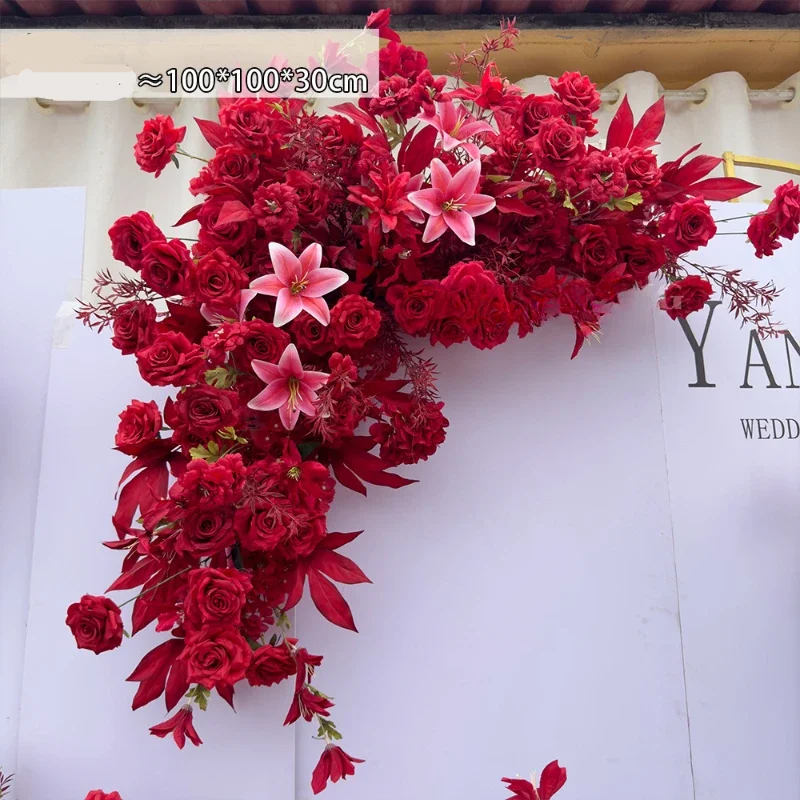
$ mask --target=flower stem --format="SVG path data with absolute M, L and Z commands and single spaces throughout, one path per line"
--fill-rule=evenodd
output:
M 124 602 L 119 607 L 120 609 L 139 598 L 153 591 L 162 585 L 172 580 L 182 574 L 194 568 L 190 566 L 168 577 L 146 590 Z
M 716 221 L 717 223 L 721 223 L 744 219 L 749 219 L 756 215 L 752 214 L 746 214 L 741 216 L 737 216 Z
M 196 160 L 206 163 L 209 163 L 209 160 L 190 154 L 180 148 L 176 148 L 176 153 L 185 157 Z

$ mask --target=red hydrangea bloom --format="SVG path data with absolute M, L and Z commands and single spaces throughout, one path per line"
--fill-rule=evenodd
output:
M 67 612 L 66 623 L 71 630 L 79 649 L 87 649 L 98 654 L 120 647 L 123 637 L 123 626 L 120 609 L 111 599 L 101 596 L 84 595 L 79 602 L 70 605 Z
M 370 426 L 370 434 L 380 445 L 380 457 L 388 463 L 395 465 L 416 463 L 421 460 L 427 460 L 445 440 L 445 428 L 450 424 L 441 412 L 445 404 L 428 401 L 418 401 L 408 407 L 391 409 L 387 411 L 389 423 L 378 422 Z
M 216 366 L 223 364 L 229 353 L 244 346 L 245 338 L 249 323 L 225 323 L 218 325 L 201 339 L 201 345 L 206 352 L 206 356 L 210 363 Z
M 703 308 L 713 293 L 713 287 L 709 281 L 696 275 L 691 275 L 668 285 L 663 298 L 659 302 L 659 307 L 667 313 L 672 319 L 685 318 L 690 314 Z
M 170 498 L 191 508 L 198 506 L 209 507 L 231 505 L 240 499 L 246 472 L 240 453 L 226 454 L 213 464 L 201 459 L 192 459 L 170 490 Z
M 355 763 L 365 763 L 363 759 L 354 758 L 337 745 L 329 744 L 325 748 L 313 773 L 311 786 L 315 795 L 323 791 L 330 780 L 333 784 L 355 774 Z
M 170 162 L 177 149 L 179 143 L 183 141 L 186 131 L 186 126 L 176 128 L 171 117 L 164 115 L 158 115 L 146 121 L 141 132 L 137 134 L 134 149 L 134 154 L 136 162 L 143 171 L 154 174 L 157 179 L 162 171 Z
M 183 749 L 187 738 L 196 746 L 200 746 L 202 742 L 193 725 L 193 711 L 191 705 L 187 705 L 182 708 L 172 717 L 164 722 L 150 728 L 150 734 L 162 739 L 171 734 L 179 749 Z
M 252 210 L 258 224 L 269 238 L 284 240 L 286 236 L 298 223 L 300 218 L 298 209 L 299 199 L 297 192 L 292 186 L 281 183 L 264 184 L 255 192 Z

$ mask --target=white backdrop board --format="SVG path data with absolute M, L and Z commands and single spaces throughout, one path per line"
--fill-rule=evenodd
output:
M 555 320 L 531 337 L 485 353 L 462 347 L 433 350 L 450 425 L 447 442 L 431 461 L 399 471 L 421 482 L 400 490 L 369 488 L 369 501 L 340 488 L 330 518 L 331 529 L 367 531 L 343 551 L 360 564 L 375 584 L 345 588 L 360 634 L 333 628 L 306 602 L 297 611 L 297 632 L 306 647 L 326 656 L 314 683 L 338 702 L 334 715 L 349 753 L 367 758 L 354 779 L 327 788 L 325 797 L 356 800 L 487 800 L 504 796 L 499 777 L 538 769 L 555 757 L 570 770 L 563 800 L 726 800 L 735 793 L 786 800 L 800 795 L 798 768 L 798 527 L 799 439 L 744 439 L 740 418 L 797 419 L 800 389 L 765 389 L 765 369 L 750 369 L 752 390 L 741 389 L 748 337 L 717 307 L 705 348 L 708 378 L 716 388 L 693 388 L 695 361 L 681 326 L 654 309 L 658 286 L 630 295 L 605 320 L 603 338 L 569 362 L 574 337 L 569 320 Z M 309 726 L 281 729 L 290 689 L 239 693 L 236 716 L 219 700 L 198 721 L 204 748 L 183 750 L 146 735 L 164 707 L 129 712 L 133 687 L 122 682 L 149 645 L 146 633 L 101 658 L 76 650 L 63 621 L 66 605 L 87 590 L 99 593 L 115 575 L 119 557 L 97 544 L 109 534 L 114 488 L 126 458 L 111 451 L 117 413 L 132 399 L 155 396 L 139 377 L 132 359 L 121 358 L 105 339 L 76 327 L 69 348 L 53 352 L 42 462 L 20 738 L 20 799 L 73 800 L 96 786 L 118 789 L 126 800 L 251 800 L 254 789 L 270 800 L 310 800 L 309 778 L 320 749 Z M 757 262 L 743 239 L 722 236 L 704 258 L 759 270 L 787 287 L 778 314 L 800 340 L 797 239 L 771 261 Z M 764 344 L 780 387 L 789 384 L 787 355 L 780 341 Z M 256 758 L 270 778 L 252 778 Z M 705 311 L 689 320 L 700 335 Z M 800 359 L 794 358 L 794 384 L 800 383 Z M 102 392 L 89 376 L 103 374 Z
M 3 456 L 0 460 L 0 766 L 7 774 L 15 772 L 22 671 L 41 448 L 50 357 L 54 336 L 54 322 L 61 303 L 80 292 L 85 203 L 85 188 L 58 188 L 54 189 L 0 190 L 0 272 L 3 289 L 0 299 L 0 332 L 5 380 L 0 381 L 0 406 L 4 423 L 2 435 Z M 48 234 L 42 237 L 43 220 Z

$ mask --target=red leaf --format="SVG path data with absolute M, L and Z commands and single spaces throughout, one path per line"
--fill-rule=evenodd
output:
M 697 156 L 670 175 L 670 182 L 681 187 L 686 187 L 702 178 L 722 162 L 722 158 L 704 155 Z
M 742 179 L 733 177 L 705 179 L 686 188 L 687 193 L 702 197 L 707 200 L 716 201 L 725 201 L 737 198 L 760 187 Z
M 381 133 L 382 129 L 374 118 L 353 104 L 351 103 L 345 103 L 331 108 L 332 111 L 345 115 L 357 123 L 365 127 L 374 133 Z
M 173 638 L 156 647 L 145 656 L 131 675 L 127 680 L 140 683 L 132 704 L 133 710 L 143 706 L 160 696 L 164 691 L 168 673 L 173 662 L 184 648 L 183 640 Z
M 287 598 L 283 607 L 284 612 L 296 606 L 302 597 L 306 574 L 306 569 L 304 561 L 299 561 L 295 564 L 293 573 L 287 581 L 288 587 L 288 591 Z
M 143 584 L 152 577 L 155 572 L 159 569 L 160 565 L 158 561 L 152 558 L 144 558 L 137 563 L 128 571 L 120 575 L 109 587 L 106 592 L 125 590 L 132 589 Z
M 335 625 L 357 632 L 350 608 L 343 596 L 332 582 L 319 573 L 313 571 L 308 574 L 311 598 L 322 615 Z
M 235 710 L 234 705 L 234 687 L 229 684 L 216 684 L 216 692 L 229 704 L 231 708 Z
M 138 541 L 134 538 L 132 539 L 128 539 L 109 541 L 102 542 L 103 545 L 110 549 L 115 550 L 120 550 L 128 548 L 134 545 Z
M 231 223 L 246 221 L 252 217 L 252 211 L 239 200 L 231 200 L 224 202 L 218 214 L 216 224 L 223 225 Z
M 369 453 L 351 450 L 343 456 L 344 462 L 358 477 L 367 482 L 375 485 L 386 486 L 392 488 L 400 488 L 417 482 L 416 480 L 408 479 L 393 473 L 385 471 L 386 463 L 377 456 Z
M 370 579 L 363 572 L 352 560 L 336 552 L 325 549 L 317 549 L 311 558 L 311 562 L 314 569 L 326 575 L 333 580 L 340 583 L 351 584 L 371 583 Z
M 181 660 L 175 660 L 172 665 L 166 685 L 165 694 L 165 700 L 167 711 L 171 711 L 178 703 L 188 690 L 190 685 L 187 676 L 187 666 L 185 662 Z
M 521 216 L 528 217 L 539 215 L 541 212 L 532 208 L 516 197 L 499 197 L 496 202 L 497 210 L 502 213 L 514 213 Z
M 363 484 L 356 476 L 343 462 L 340 457 L 336 456 L 331 459 L 331 464 L 334 475 L 341 485 L 365 496 L 368 494 L 366 488 Z
M 336 532 L 329 533 L 323 538 L 318 547 L 328 550 L 336 550 L 354 540 L 364 532 L 363 531 L 350 532 L 346 533 Z
M 628 145 L 633 129 L 634 121 L 633 114 L 627 96 L 624 96 L 616 113 L 609 126 L 606 142 L 606 149 L 609 150 L 614 147 L 624 147 Z
M 413 176 L 417 175 L 429 166 L 434 154 L 434 146 L 438 132 L 433 126 L 426 125 L 412 138 L 410 132 L 404 139 L 404 143 L 409 140 L 401 162 L 399 153 L 398 157 L 398 170 L 407 171 Z
M 167 305 L 170 315 L 161 323 L 163 327 L 181 332 L 193 343 L 199 343 L 209 329 L 208 323 L 197 308 L 167 301 Z
M 541 800 L 548 800 L 563 787 L 567 779 L 567 770 L 559 765 L 557 760 L 546 765 L 542 771 L 540 778 L 540 783 L 538 791 Z
M 199 212 L 203 204 L 201 203 L 194 206 L 182 215 L 178 221 L 172 227 L 177 227 L 187 223 L 188 222 L 197 220 Z
M 195 118 L 195 121 L 202 134 L 211 147 L 216 148 L 225 143 L 225 128 L 217 122 Z
M 658 143 L 657 138 L 660 134 L 662 130 L 665 118 L 664 96 L 663 96 L 649 108 L 645 112 L 633 131 L 628 146 L 629 148 L 637 147 L 648 148 Z
M 114 523 L 118 531 L 120 526 L 129 531 L 134 518 L 135 513 L 139 505 L 141 498 L 148 488 L 144 470 L 134 477 L 124 486 L 120 492 L 116 511 L 114 515 Z
M 152 592 L 150 594 L 138 597 L 134 602 L 132 617 L 132 630 L 131 634 L 134 635 L 152 623 L 158 616 L 160 612 L 158 605 L 152 602 Z M 149 587 L 145 586 L 145 589 Z

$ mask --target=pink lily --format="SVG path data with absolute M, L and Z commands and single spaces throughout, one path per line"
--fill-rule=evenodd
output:
M 477 159 L 479 151 L 475 144 L 462 141 L 478 133 L 494 131 L 488 122 L 475 119 L 462 104 L 457 107 L 450 99 L 436 104 L 438 109 L 436 113 L 424 112 L 419 118 L 421 123 L 433 126 L 442 136 L 442 146 L 445 151 L 451 151 L 461 145 L 473 159 Z
M 316 416 L 317 390 L 327 382 L 330 376 L 325 373 L 303 369 L 296 346 L 289 343 L 277 364 L 259 360 L 252 360 L 251 365 L 257 376 L 268 385 L 248 403 L 248 407 L 255 410 L 264 411 L 278 410 L 281 421 L 287 430 L 293 430 L 301 412 L 310 417 Z
M 326 327 L 330 320 L 330 311 L 323 295 L 330 293 L 350 279 L 345 272 L 330 268 L 321 268 L 322 248 L 318 243 L 311 243 L 298 257 L 282 244 L 270 242 L 269 251 L 274 273 L 257 278 L 251 282 L 250 288 L 256 292 L 277 298 L 273 324 L 279 328 L 295 318 L 304 310 Z
M 436 240 L 449 228 L 464 242 L 474 246 L 475 228 L 473 218 L 489 212 L 496 204 L 495 198 L 488 195 L 475 194 L 481 174 L 481 162 L 475 159 L 461 168 L 455 175 L 451 175 L 446 165 L 440 159 L 433 159 L 431 163 L 431 188 L 412 192 L 408 196 L 408 200 L 430 216 L 421 240 L 426 243 Z

